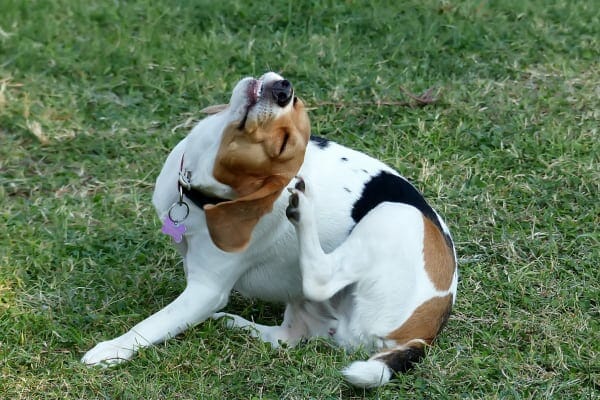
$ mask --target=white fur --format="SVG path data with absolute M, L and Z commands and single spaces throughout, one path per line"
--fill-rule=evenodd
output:
M 289 193 L 285 190 L 274 205 L 273 211 L 262 218 L 254 230 L 249 248 L 239 253 L 227 253 L 217 248 L 210 239 L 203 211 L 190 203 L 190 214 L 185 223 L 187 230 L 183 242 L 176 246 L 183 257 L 187 283 L 185 290 L 171 304 L 139 323 L 122 336 L 98 344 L 84 355 L 82 361 L 89 365 L 117 363 L 131 358 L 138 348 L 161 342 L 211 317 L 228 317 L 229 326 L 246 328 L 255 336 L 276 346 L 282 341 L 294 345 L 303 338 L 318 336 L 328 337 L 347 349 L 362 346 L 375 349 L 392 345 L 385 336 L 401 325 L 421 303 L 432 297 L 456 292 L 456 275 L 450 290 L 438 292 L 424 271 L 423 250 L 423 222 L 421 213 L 414 207 L 398 203 L 382 203 L 365 216 L 356 227 L 351 217 L 352 206 L 361 195 L 365 182 L 382 171 L 398 174 L 382 163 L 364 154 L 333 143 L 322 149 L 311 141 L 307 148 L 305 160 L 299 174 L 306 182 L 306 194 L 293 189 L 294 181 L 288 187 L 299 196 L 300 221 L 293 226 L 285 216 Z M 243 80 L 234 88 L 229 109 L 203 119 L 170 153 L 157 180 L 153 201 L 161 221 L 178 197 L 176 186 L 182 157 L 185 152 L 184 169 L 192 171 L 191 185 L 215 196 L 233 198 L 233 191 L 216 180 L 211 174 L 224 127 L 239 116 L 244 103 L 247 80 Z M 241 317 L 217 312 L 227 304 L 229 294 L 234 288 L 245 296 L 288 303 L 281 326 L 265 326 L 248 321 Z M 376 386 L 389 380 L 392 372 L 379 360 L 352 363 L 343 373 L 352 384 L 364 387 Z M 249 115 L 250 124 L 262 118 L 273 118 L 290 110 L 289 106 L 283 109 L 261 109 L 261 115 Z M 262 77 L 263 82 L 282 78 L 270 72 Z
M 375 360 L 370 360 L 366 361 L 358 361 L 354 362 L 342 370 L 342 373 L 349 382 L 355 386 L 365 388 L 371 388 L 383 385 L 389 381 L 391 377 L 391 373 L 386 364 L 381 361 Z

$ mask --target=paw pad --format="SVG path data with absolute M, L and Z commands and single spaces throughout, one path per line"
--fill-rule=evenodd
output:
M 293 189 L 287 188 L 290 193 L 288 206 L 286 210 L 286 215 L 289 220 L 294 223 L 299 223 L 300 219 L 300 212 L 299 208 L 300 204 L 300 197 L 299 193 L 305 193 L 306 189 L 306 185 L 304 179 L 299 176 L 295 176 L 296 181 Z
M 297 181 L 295 185 L 295 189 L 300 191 L 304 193 L 306 191 L 306 187 L 305 182 L 302 177 L 297 176 L 296 179 Z
M 294 192 L 290 195 L 289 200 L 289 204 L 287 208 L 286 209 L 286 215 L 289 220 L 293 222 L 299 222 L 300 218 L 300 213 L 298 208 L 299 204 L 299 198 L 298 193 Z

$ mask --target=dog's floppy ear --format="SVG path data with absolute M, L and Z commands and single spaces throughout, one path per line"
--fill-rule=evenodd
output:
M 255 125 L 251 128 L 240 128 L 238 121 L 225 129 L 213 169 L 213 176 L 219 181 L 233 188 L 239 197 L 233 200 L 220 203 L 216 205 L 208 205 L 204 208 L 208 227 L 211 237 L 216 246 L 225 251 L 233 252 L 244 250 L 250 241 L 252 232 L 261 217 L 271 211 L 274 203 L 286 186 L 297 173 L 303 162 L 306 148 L 310 134 L 310 123 L 302 102 L 298 102 L 291 111 L 261 126 Z
M 269 177 L 260 189 L 246 196 L 234 200 L 212 205 L 205 206 L 205 213 L 211 239 L 220 249 L 230 252 L 242 251 L 249 243 L 253 229 L 263 215 L 271 211 L 273 204 L 289 180 L 282 177 Z
M 203 108 L 200 112 L 205 114 L 209 114 L 209 115 L 218 113 L 228 108 L 230 106 L 227 104 L 217 104 L 219 105 L 214 105 Z

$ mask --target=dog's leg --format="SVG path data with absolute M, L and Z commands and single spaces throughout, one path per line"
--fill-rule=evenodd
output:
M 341 289 L 354 282 L 360 277 L 355 266 L 361 262 L 356 259 L 358 251 L 335 251 L 329 254 L 325 254 L 320 244 L 314 212 L 310 199 L 310 193 L 307 194 L 305 182 L 299 177 L 295 187 L 292 189 L 286 214 L 288 218 L 295 226 L 300 248 L 300 263 L 302 274 L 304 295 L 310 300 L 321 302 L 330 298 Z
M 83 363 L 90 365 L 104 364 L 105 365 L 116 364 L 131 358 L 139 348 L 162 342 L 167 339 L 204 320 L 225 305 L 228 298 L 229 290 L 223 290 L 222 285 L 208 282 L 207 277 L 194 279 L 188 275 L 188 283 L 185 289 L 174 301 L 158 312 L 139 323 L 126 333 L 114 339 L 99 343 L 85 354 L 82 359 Z
M 279 347 L 280 343 L 286 343 L 290 342 L 290 332 L 282 326 L 269 326 L 256 323 L 234 314 L 226 313 L 215 313 L 213 316 L 214 319 L 220 319 L 222 318 L 226 320 L 226 326 L 229 328 L 237 328 L 245 330 L 253 337 L 258 338 L 264 342 L 269 343 L 275 348 Z
M 289 304 L 286 308 L 284 315 L 284 320 L 281 326 L 268 326 L 249 321 L 237 315 L 226 313 L 215 313 L 212 317 L 216 319 L 223 318 L 227 318 L 227 327 L 232 328 L 239 328 L 247 330 L 254 337 L 258 338 L 264 342 L 270 343 L 274 348 L 278 348 L 282 342 L 292 347 L 307 335 L 307 327 L 301 318 L 297 318 L 294 305 Z

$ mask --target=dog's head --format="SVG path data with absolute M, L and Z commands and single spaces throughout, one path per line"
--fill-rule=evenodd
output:
M 235 87 L 228 105 L 209 107 L 208 112 L 218 112 L 226 121 L 220 134 L 220 142 L 214 163 L 212 174 L 217 181 L 230 187 L 235 194 L 235 198 L 218 204 L 205 206 L 206 220 L 212 240 L 221 249 L 227 251 L 241 251 L 249 244 L 252 232 L 261 217 L 272 210 L 273 204 L 287 184 L 297 173 L 303 161 L 310 134 L 310 123 L 303 102 L 295 96 L 292 84 L 277 74 L 270 72 L 258 79 L 246 78 L 240 81 Z

